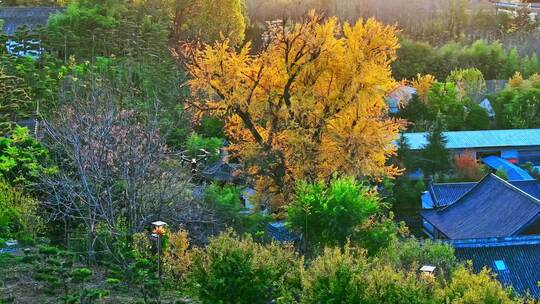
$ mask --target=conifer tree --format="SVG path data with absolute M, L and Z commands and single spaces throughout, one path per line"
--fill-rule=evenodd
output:
M 428 142 L 421 153 L 421 168 L 426 176 L 430 176 L 447 172 L 451 168 L 450 155 L 449 151 L 446 148 L 447 139 L 444 134 L 445 126 L 443 119 L 439 116 L 432 125 L 426 137 Z

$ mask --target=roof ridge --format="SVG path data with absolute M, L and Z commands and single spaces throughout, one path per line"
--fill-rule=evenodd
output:
M 540 130 L 540 128 L 530 128 L 526 129 L 508 129 L 488 130 L 467 130 L 449 131 L 445 131 L 442 133 L 461 133 L 476 132 L 480 133 L 495 132 L 505 132 L 512 131 L 516 132 L 531 131 L 535 131 Z M 406 132 L 403 134 L 420 134 L 429 133 L 425 131 L 424 131 L 422 132 Z
M 478 186 L 490 177 L 491 173 L 485 176 L 478 182 L 477 182 L 475 186 L 474 186 L 457 199 L 451 204 L 446 206 L 439 210 L 440 211 L 445 211 L 445 210 L 458 204 L 467 196 L 475 190 L 476 190 Z
M 438 204 L 438 198 L 433 187 L 433 183 L 429 183 L 429 189 L 428 193 L 429 193 L 432 199 L 433 203 L 433 207 L 436 208 Z
M 528 193 L 515 186 L 508 181 L 507 181 L 492 173 L 489 174 L 489 175 L 496 178 L 497 180 L 501 182 L 510 189 L 523 195 L 531 200 L 535 203 L 539 205 L 540 205 L 540 200 L 536 198 Z
M 494 178 L 501 183 L 511 190 L 525 196 L 525 197 L 533 202 L 538 205 L 540 205 L 540 200 L 536 198 L 528 193 L 511 184 L 510 182 L 503 179 L 492 173 L 490 173 L 485 176 L 474 186 L 466 192 L 453 203 L 442 208 L 437 211 L 444 211 L 454 206 L 459 204 L 462 200 L 476 189 L 481 184 L 490 177 Z
M 450 185 L 454 185 L 471 184 L 476 184 L 479 182 L 452 182 L 448 183 L 430 183 L 433 185 L 443 185 L 441 186 Z

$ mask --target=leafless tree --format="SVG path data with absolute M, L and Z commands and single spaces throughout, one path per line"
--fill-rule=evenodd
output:
M 93 261 L 98 230 L 104 228 L 114 237 L 126 232 L 130 235 L 144 229 L 151 221 L 159 219 L 174 223 L 179 222 L 197 212 L 197 207 L 192 208 L 190 174 L 181 164 L 179 159 L 169 152 L 161 136 L 157 115 L 147 114 L 143 115 L 134 110 L 121 109 L 118 105 L 125 104 L 125 100 L 120 102 L 114 89 L 98 78 L 90 80 L 74 80 L 68 81 L 60 96 L 60 105 L 54 116 L 44 122 L 46 141 L 54 153 L 59 169 L 57 174 L 43 177 L 43 188 L 48 194 L 48 204 L 54 215 L 74 222 L 83 223 L 86 228 L 89 260 Z

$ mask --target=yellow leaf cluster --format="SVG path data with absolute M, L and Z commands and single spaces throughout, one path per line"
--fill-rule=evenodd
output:
M 424 103 L 427 103 L 428 98 L 428 94 L 436 80 L 434 76 L 428 74 L 424 75 L 422 75 L 418 74 L 416 78 L 412 81 L 412 85 L 416 90 L 417 94 Z
M 189 104 L 198 118 L 208 114 L 223 118 L 226 123 L 226 131 L 231 141 L 230 151 L 248 163 L 248 171 L 264 182 L 266 189 L 272 189 L 285 199 L 297 180 L 327 179 L 336 172 L 349 175 L 377 177 L 397 175 L 398 170 L 385 161 L 396 151 L 393 142 L 402 126 L 401 122 L 389 118 L 384 96 L 397 85 L 391 74 L 390 65 L 395 58 L 398 45 L 395 28 L 372 19 L 341 25 L 336 17 L 324 20 L 313 12 L 304 21 L 293 25 L 272 26 L 266 36 L 268 40 L 263 50 L 253 56 L 250 44 L 235 52 L 226 41 L 198 48 L 187 46 L 185 50 L 186 67 L 191 77 L 190 84 L 193 96 Z M 270 180 L 273 186 L 267 186 Z

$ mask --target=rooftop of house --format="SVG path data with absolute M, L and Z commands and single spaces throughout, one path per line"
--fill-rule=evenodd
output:
M 427 205 L 432 205 L 436 208 L 450 205 L 456 202 L 460 198 L 477 185 L 479 183 L 473 182 L 463 182 L 459 183 L 430 183 L 427 188 L 427 194 L 429 197 L 424 198 L 430 200 L 431 204 Z M 520 180 L 518 181 L 509 181 L 509 183 L 530 195 L 540 200 L 540 182 L 536 180 Z
M 283 221 L 275 221 L 277 222 L 272 222 L 268 224 L 266 228 L 268 233 L 272 238 L 278 242 L 283 243 L 289 243 L 297 241 L 298 241 L 302 238 L 300 236 L 293 233 L 288 229 Z
M 421 211 L 422 217 L 448 238 L 453 240 L 479 238 L 515 236 L 533 224 L 540 214 L 540 200 L 498 177 L 493 174 L 489 174 L 458 199 L 450 205 L 434 209 Z
M 472 261 L 473 269 L 478 272 L 485 267 L 491 269 L 499 281 L 506 286 L 510 286 L 517 292 L 521 294 L 529 293 L 536 298 L 540 298 L 540 287 L 537 282 L 540 282 L 540 257 L 540 236 L 528 236 L 526 237 L 521 237 L 498 239 L 479 239 L 463 242 L 458 241 L 453 244 L 456 256 L 461 261 Z
M 399 112 L 399 109 L 402 104 L 406 104 L 416 93 L 416 89 L 410 86 L 403 85 L 391 92 L 386 96 L 386 100 L 389 107 L 390 113 L 395 113 Z
M 216 162 L 207 167 L 201 174 L 207 179 L 219 182 L 231 182 L 237 181 L 241 179 L 242 167 L 240 164 L 228 163 L 220 159 Z
M 0 19 L 4 21 L 3 28 L 3 32 L 9 35 L 11 35 L 15 33 L 17 29 L 25 25 L 33 29 L 39 26 L 43 26 L 47 24 L 47 21 L 50 15 L 63 11 L 65 9 L 61 7 L 0 7 Z
M 449 149 L 471 149 L 478 148 L 501 147 L 519 147 L 540 146 L 540 129 L 515 129 L 511 130 L 493 130 L 471 131 L 456 131 L 444 132 L 447 142 L 446 147 Z M 426 132 L 420 132 L 418 133 L 405 133 L 404 135 L 408 142 L 412 150 L 419 150 L 425 147 L 427 144 Z

